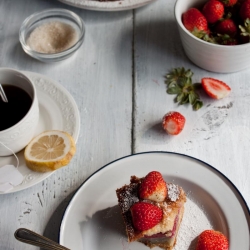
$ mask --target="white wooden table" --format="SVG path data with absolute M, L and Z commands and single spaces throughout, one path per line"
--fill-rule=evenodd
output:
M 250 137 L 250 69 L 238 73 L 228 74 L 219 74 L 208 72 L 197 67 L 188 60 L 182 48 L 174 17 L 174 1 L 159 0 L 142 8 L 120 12 L 100 12 L 78 9 L 54 0 L 1 0 L 0 5 L 0 67 L 8 67 L 42 74 L 53 79 L 65 87 L 73 96 L 78 106 L 81 120 L 81 128 L 77 146 L 77 154 L 68 166 L 57 171 L 47 179 L 28 189 L 14 193 L 0 196 L 0 250 L 38 249 L 19 242 L 12 236 L 16 229 L 22 227 L 28 228 L 57 241 L 62 216 L 73 194 L 85 179 L 102 166 L 116 159 L 130 154 L 147 151 L 166 151 L 182 153 L 203 160 L 218 169 L 233 182 L 250 206 L 250 174 L 249 159 Z M 67 8 L 79 14 L 86 23 L 86 36 L 83 44 L 77 53 L 67 60 L 52 64 L 42 63 L 33 59 L 24 53 L 19 43 L 18 34 L 20 26 L 25 18 L 35 12 L 48 8 Z M 218 102 L 203 96 L 204 106 L 200 111 L 193 111 L 191 106 L 178 106 L 173 102 L 174 97 L 166 94 L 166 87 L 164 83 L 164 76 L 170 69 L 183 66 L 194 71 L 194 81 L 198 81 L 205 76 L 217 78 L 226 82 L 233 88 L 230 96 Z M 160 125 L 162 116 L 170 110 L 177 110 L 186 117 L 186 127 L 180 135 L 171 137 L 163 132 Z

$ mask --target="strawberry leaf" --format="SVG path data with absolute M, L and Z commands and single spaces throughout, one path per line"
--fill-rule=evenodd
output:
M 200 109 L 203 105 L 203 102 L 200 100 L 196 100 L 196 101 L 193 105 L 193 109 L 196 110 Z
M 197 94 L 195 92 L 191 91 L 189 94 L 189 103 L 193 105 L 196 101 L 197 97 Z
M 177 86 L 169 88 L 168 87 L 167 93 L 170 94 L 180 94 L 182 90 L 180 90 L 182 89 Z
M 176 102 L 180 105 L 186 104 L 189 103 L 192 105 L 194 110 L 197 110 L 202 107 L 202 102 L 199 97 L 198 93 L 196 91 L 198 88 L 197 83 L 193 84 L 192 81 L 193 72 L 190 69 L 186 70 L 186 69 L 182 67 L 183 68 L 176 68 L 169 72 L 165 77 L 165 83 L 167 86 L 167 93 L 170 94 L 176 94 L 175 101 Z M 200 84 L 199 87 L 201 86 Z

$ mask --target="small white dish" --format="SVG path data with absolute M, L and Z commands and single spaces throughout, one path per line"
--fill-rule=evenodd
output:
M 156 1 L 157 0 L 125 0 L 109 1 L 103 2 L 96 0 L 59 0 L 59 1 L 69 5 L 84 9 L 86 9 L 98 11 L 120 11 L 138 8 Z
M 76 104 L 73 98 L 69 92 L 61 85 L 50 79 L 42 75 L 36 73 L 30 72 L 22 72 L 26 75 L 34 82 L 37 93 L 38 100 L 40 112 L 39 119 L 35 134 L 36 135 L 46 130 L 51 130 L 56 129 L 65 131 L 72 135 L 76 143 L 78 138 L 80 129 L 80 118 L 78 109 Z M 29 169 L 25 164 L 23 153 L 21 150 L 17 155 L 19 159 L 19 166 L 18 170 L 21 172 L 24 177 L 24 181 L 20 185 L 16 186 L 11 190 L 6 193 L 11 193 L 26 189 L 36 184 L 50 176 L 53 172 L 41 173 L 35 172 Z M 8 164 L 12 164 L 16 166 L 16 160 L 14 156 L 10 156 L 6 157 L 0 157 L 0 167 Z
M 22 24 L 19 31 L 19 39 L 23 49 L 27 54 L 34 58 L 43 62 L 54 62 L 66 59 L 79 49 L 83 42 L 84 37 L 85 33 L 85 25 L 82 19 L 75 13 L 69 10 L 63 9 L 48 9 L 40 12 L 37 12 L 26 18 Z M 42 53 L 35 50 L 30 46 L 28 42 L 29 38 L 33 31 L 37 28 L 42 27 L 42 25 L 47 25 L 52 23 L 55 22 L 58 24 L 66 25 L 71 28 L 70 30 L 74 30 L 74 35 L 75 40 L 74 43 L 72 42 L 71 46 L 66 49 L 59 52 L 53 53 Z M 45 44 L 50 43 L 58 46 L 58 40 L 53 40 L 49 41 Z M 61 27 L 56 30 L 59 31 L 63 28 Z M 64 36 L 65 39 L 69 37 L 69 35 L 65 37 L 65 33 Z M 69 33 L 69 27 L 68 30 L 64 32 Z M 43 33 L 43 38 L 46 37 Z M 42 38 L 38 41 L 43 40 Z M 72 37 L 73 34 L 70 33 Z M 57 35 L 55 38 L 59 36 Z M 44 45 L 44 41 L 42 44 Z M 42 34 L 39 35 L 42 36 Z
M 129 182 L 130 176 L 135 175 L 139 177 L 143 177 L 149 172 L 155 170 L 161 172 L 165 180 L 182 186 L 187 194 L 188 200 L 185 206 L 185 210 L 182 224 L 179 233 L 175 250 L 191 250 L 195 249 L 194 240 L 203 230 L 213 228 L 222 232 L 229 238 L 230 244 L 230 249 L 249 250 L 250 244 L 250 221 L 249 210 L 246 203 L 241 195 L 234 185 L 220 172 L 206 163 L 188 156 L 166 152 L 149 152 L 134 155 L 122 158 L 108 164 L 96 172 L 86 180 L 75 194 L 66 210 L 61 224 L 60 233 L 60 244 L 72 249 L 82 250 L 87 249 L 96 250 L 105 249 L 112 250 L 123 249 L 138 250 L 147 249 L 149 248 L 138 242 L 128 243 L 120 210 L 117 204 L 116 189 L 121 187 Z

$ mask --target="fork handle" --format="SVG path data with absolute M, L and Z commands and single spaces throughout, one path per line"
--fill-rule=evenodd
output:
M 44 249 L 51 250 L 71 250 L 67 248 L 63 246 L 62 246 L 55 242 L 49 239 L 30 230 L 23 228 L 18 228 L 14 234 L 15 238 L 20 241 L 28 244 L 36 246 L 41 247 Z

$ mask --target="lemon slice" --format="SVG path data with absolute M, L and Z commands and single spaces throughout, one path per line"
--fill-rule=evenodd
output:
M 33 138 L 30 142 L 25 149 L 24 156 L 27 165 L 31 170 L 41 172 L 46 172 L 55 170 L 59 168 L 68 164 L 72 158 L 75 153 L 76 149 L 75 143 L 73 138 L 67 133 L 62 131 L 53 130 L 49 131 L 46 131 Z

